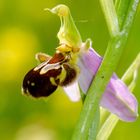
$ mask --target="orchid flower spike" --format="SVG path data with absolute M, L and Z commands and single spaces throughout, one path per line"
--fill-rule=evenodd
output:
M 56 52 L 53 57 L 42 53 L 38 53 L 35 58 L 41 62 L 38 66 L 29 71 L 25 76 L 23 83 L 23 92 L 27 95 L 31 95 L 36 98 L 49 96 L 51 94 L 56 90 L 58 86 L 62 86 L 65 92 L 72 101 L 79 101 L 81 97 L 79 88 L 79 86 L 85 95 L 88 89 L 98 70 L 100 66 L 102 61 L 102 57 L 97 53 L 95 51 L 92 47 L 92 43 L 89 39 L 85 42 L 82 41 L 80 34 L 75 25 L 71 15 L 68 7 L 64 5 L 60 5 L 48 10 L 56 14 L 60 17 L 61 22 L 61 26 L 57 36 L 58 36 L 59 42 L 60 45 L 56 48 Z M 126 121 L 135 121 L 138 115 L 137 109 L 138 105 L 137 101 L 133 94 L 129 91 L 128 87 L 119 79 L 114 72 L 108 84 L 100 102 L 100 105 L 105 108 L 112 113 L 116 114 L 121 120 Z

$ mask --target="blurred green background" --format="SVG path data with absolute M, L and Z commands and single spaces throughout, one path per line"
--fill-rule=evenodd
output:
M 90 37 L 93 41 L 94 48 L 100 55 L 104 54 L 108 42 L 109 36 L 105 21 L 98 0 L 76 0 L 78 1 L 70 0 L 41 0 L 37 1 L 29 0 L 0 0 L 0 140 L 70 140 L 72 133 L 81 109 L 81 102 L 75 103 L 71 102 L 63 92 L 61 88 L 47 99 L 36 100 L 21 95 L 21 86 L 23 78 L 27 71 L 36 65 L 36 61 L 34 57 L 37 52 L 44 52 L 52 55 L 58 42 L 56 35 L 59 29 L 60 22 L 58 17 L 50 13 L 43 10 L 45 7 L 51 8 L 61 3 L 68 5 L 70 7 L 72 15 L 79 30 L 82 36 L 83 41 Z M 140 50 L 140 6 L 129 38 L 128 42 L 116 72 L 121 77 Z M 112 134 L 109 140 L 140 140 L 140 118 L 135 123 L 129 123 L 119 122 Z M 140 91 L 139 87 L 140 81 L 140 75 L 139 77 L 136 89 L 135 87 L 134 93 L 140 102 Z

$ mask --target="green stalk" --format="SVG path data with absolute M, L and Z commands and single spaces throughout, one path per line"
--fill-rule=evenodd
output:
M 87 93 L 87 97 L 86 97 L 82 111 L 73 135 L 72 140 L 95 140 L 96 138 L 98 128 L 99 124 L 99 106 L 100 100 L 108 83 L 112 74 L 115 70 L 119 61 L 125 45 L 128 37 L 128 35 L 132 25 L 138 4 L 139 1 L 133 0 L 133 3 L 129 6 L 129 10 L 125 21 L 124 24 L 123 32 L 114 34 L 115 33 L 112 33 L 113 35 L 108 44 L 107 50 L 105 53 L 105 55 L 102 63 L 93 82 L 92 82 L 90 87 Z M 100 0 L 103 8 L 103 6 L 107 7 L 109 4 L 110 1 L 109 0 L 105 0 L 108 4 L 102 4 L 103 0 Z M 104 10 L 105 17 L 109 17 L 110 15 L 111 14 L 105 11 Z M 107 22 L 107 24 L 111 24 L 111 22 Z M 106 18 L 107 20 L 111 18 Z M 108 9 L 109 8 L 104 8 L 104 9 Z M 134 6 L 135 4 L 135 8 Z
M 116 125 L 119 120 L 119 118 L 115 115 L 111 113 L 101 128 L 97 135 L 96 140 L 107 140 L 112 132 L 112 131 Z
M 128 10 L 131 0 L 116 0 L 115 5 L 116 10 L 118 18 L 119 24 L 120 29 L 122 29 L 123 24 L 127 13 L 128 11 Z
M 119 120 L 119 118 L 115 115 L 111 113 L 104 123 L 102 125 L 97 135 L 96 140 L 107 140 L 115 127 L 117 124 Z M 122 79 L 125 83 L 127 80 L 130 76 L 130 75 L 133 76 L 133 80 L 131 82 L 129 86 L 129 90 L 132 92 L 136 85 L 136 79 L 138 78 L 131 73 L 135 73 L 135 71 L 138 71 L 140 64 L 140 52 L 134 61 L 125 73 L 122 78 Z
M 110 114 L 111 113 L 104 108 L 100 107 L 100 124 L 99 129 L 100 129 Z
M 100 0 L 101 7 L 104 13 L 105 13 L 105 17 L 107 24 L 109 32 L 111 36 L 115 36 L 119 33 L 120 29 L 119 28 L 119 24 L 115 8 L 113 1 L 114 0 Z
M 136 71 L 140 68 L 140 53 L 139 53 L 136 58 L 135 60 L 127 70 L 124 75 L 123 74 L 122 80 L 126 82 L 124 83 L 126 83 L 131 80 L 131 82 L 133 78 L 135 81 L 135 76 L 134 75 Z
M 138 0 L 131 0 L 130 4 L 129 5 L 128 11 L 126 15 L 125 19 L 123 23 L 125 23 L 122 25 L 122 29 L 124 30 L 122 30 L 125 35 L 127 36 L 131 28 L 132 24 L 133 23 L 136 12 L 138 6 L 140 1 Z

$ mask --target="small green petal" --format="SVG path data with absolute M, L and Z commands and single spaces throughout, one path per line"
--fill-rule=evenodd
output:
M 57 6 L 51 9 L 45 9 L 51 11 L 52 13 L 57 14 L 60 18 L 61 22 L 61 26 L 59 31 L 57 35 L 60 42 L 60 44 L 65 44 L 69 46 L 72 46 L 73 48 L 73 49 L 81 46 L 82 42 L 80 34 L 76 27 L 70 12 L 69 8 L 65 5 L 64 5 L 60 4 L 62 5 L 57 5 Z

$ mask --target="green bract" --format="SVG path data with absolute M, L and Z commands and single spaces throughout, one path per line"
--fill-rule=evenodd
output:
M 81 46 L 82 42 L 80 34 L 75 25 L 69 9 L 67 6 L 63 5 L 59 5 L 57 6 L 52 9 L 46 9 L 48 10 L 55 14 L 57 14 L 60 18 L 61 22 L 61 26 L 59 31 L 57 35 L 60 42 L 60 44 L 66 44 L 66 45 L 74 47 L 74 48 L 77 47 Z

